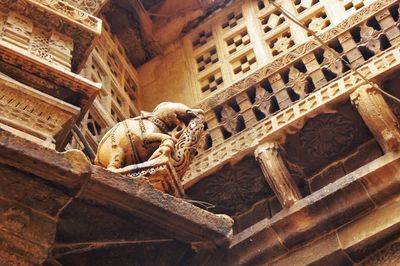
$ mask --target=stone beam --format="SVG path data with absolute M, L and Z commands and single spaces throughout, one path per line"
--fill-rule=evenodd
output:
M 297 186 L 293 180 L 281 157 L 279 153 L 279 144 L 275 142 L 269 142 L 258 147 L 255 152 L 255 156 L 260 164 L 263 173 L 268 183 L 273 190 L 277 196 L 281 204 L 286 208 L 290 207 L 302 197 L 300 192 Z
M 15 136 L 11 133 L 0 128 L 0 163 L 6 164 L 37 176 L 41 178 L 55 183 L 71 189 L 76 189 L 90 176 L 92 169 L 91 165 L 82 152 L 75 150 L 71 150 L 63 153 L 59 153 L 53 150 L 48 149 L 35 143 L 31 142 Z
M 400 191 L 400 154 L 390 152 L 318 191 L 300 200 L 288 210 L 280 213 L 269 219 L 262 220 L 251 227 L 234 236 L 231 245 L 224 255 L 219 254 L 208 261 L 212 266 L 216 261 L 218 265 L 263 265 L 286 258 L 300 258 L 295 251 L 303 249 L 302 257 L 311 263 L 313 260 L 323 262 L 326 257 L 337 249 L 344 250 L 348 256 L 355 260 L 370 254 L 368 250 L 360 247 L 368 247 L 379 238 L 374 239 L 375 234 L 383 237 L 393 229 L 399 230 L 399 220 L 395 211 L 398 207 L 398 198 Z M 332 252 L 328 252 L 317 249 L 318 245 L 307 244 L 327 233 L 326 236 L 317 241 L 325 242 L 327 248 L 332 248 Z M 336 230 L 341 244 L 334 237 L 333 242 L 329 234 Z M 312 256 L 307 257 L 310 251 L 309 247 L 314 247 Z M 385 205 L 390 203 L 397 198 L 397 202 L 390 205 L 386 209 Z M 375 217 L 369 218 L 365 214 L 370 212 Z M 379 213 L 386 213 L 378 221 Z M 336 263 L 326 265 L 342 265 L 336 261 Z M 335 246 L 328 244 L 336 242 Z M 295 265 L 290 263 L 282 265 Z M 366 216 L 358 221 L 357 219 Z M 396 208 L 392 208 L 395 203 Z
M 392 151 L 398 151 L 400 148 L 400 132 L 399 123 L 396 117 L 386 102 L 381 93 L 377 88 L 367 85 L 358 88 L 354 93 L 351 94 L 351 99 L 353 104 L 357 109 L 366 124 L 385 153 Z
M 127 214 L 135 216 L 156 226 L 155 230 L 173 239 L 194 245 L 197 249 L 205 246 L 224 245 L 229 244 L 232 233 L 233 220 L 228 216 L 214 214 L 199 208 L 183 200 L 161 192 L 150 185 L 146 178 L 141 177 L 133 178 L 117 174 L 96 166 L 92 166 L 81 151 L 73 150 L 62 153 L 57 152 L 16 136 L 6 131 L 0 129 L 0 164 L 13 167 L 17 171 L 22 171 L 44 180 L 54 187 L 61 187 L 71 194 L 75 193 L 80 200 L 93 202 L 108 210 L 119 210 Z M 71 200 L 75 200 L 75 196 Z
M 94 172 L 80 193 L 79 198 L 100 204 L 106 206 L 110 206 L 141 218 L 153 224 L 157 224 L 163 231 L 167 235 L 175 239 L 194 244 L 202 242 L 208 243 L 211 245 L 223 245 L 228 243 L 232 233 L 233 220 L 229 216 L 223 215 L 216 215 L 198 208 L 183 200 L 161 192 L 157 190 L 144 178 L 134 178 L 121 175 L 108 171 L 100 167 L 94 166 Z

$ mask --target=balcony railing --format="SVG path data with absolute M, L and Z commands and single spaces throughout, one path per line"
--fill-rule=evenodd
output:
M 349 69 L 343 61 L 348 62 L 370 79 L 382 72 L 400 64 L 399 50 L 400 36 L 399 3 L 395 0 L 385 0 L 372 3 L 334 27 L 327 29 L 318 36 L 338 53 L 343 60 L 339 60 L 323 47 L 318 41 L 313 38 L 303 44 L 294 47 L 271 63 L 261 68 L 251 75 L 220 92 L 205 99 L 199 106 L 206 111 L 206 122 L 207 134 L 205 151 L 196 157 L 184 180 L 187 187 L 229 161 L 235 156 L 236 160 L 249 153 L 253 152 L 257 145 L 267 140 L 277 139 L 283 131 L 289 132 L 301 126 L 303 118 L 332 100 L 349 94 L 364 82 L 361 77 Z

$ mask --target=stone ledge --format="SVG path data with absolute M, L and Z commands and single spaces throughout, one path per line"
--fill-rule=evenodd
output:
M 117 174 L 96 166 L 92 166 L 81 151 L 73 150 L 62 153 L 57 152 L 16 136 L 4 130 L 0 130 L 0 163 L 13 167 L 46 180 L 57 187 L 61 186 L 72 192 L 77 193 L 76 198 L 94 203 L 112 210 L 116 209 L 149 222 L 157 226 L 157 230 L 160 230 L 173 239 L 192 244 L 196 247 L 205 247 L 217 245 L 228 245 L 232 234 L 233 219 L 224 215 L 216 215 L 199 208 L 183 200 L 161 192 L 150 185 L 146 178 L 132 178 Z
M 290 209 L 283 210 L 271 219 L 266 219 L 256 224 L 235 236 L 227 254 L 237 265 L 250 265 L 261 264 L 287 254 L 289 250 L 298 249 L 314 239 L 330 232 L 346 224 L 371 211 L 377 206 L 381 205 L 393 198 L 398 196 L 400 192 L 400 153 L 389 153 L 345 176 L 333 183 L 294 204 Z M 358 250 L 354 245 L 365 240 L 361 239 L 349 239 L 345 237 L 345 229 L 338 232 L 345 249 L 352 256 L 356 256 Z M 363 186 L 366 181 L 385 184 L 385 186 Z M 378 199 L 371 196 L 377 193 L 387 196 Z M 240 261 L 234 255 L 241 249 Z M 359 236 L 371 239 L 368 234 L 364 233 Z
M 216 215 L 201 209 L 183 200 L 161 192 L 152 187 L 147 179 L 141 177 L 133 178 L 113 173 L 100 167 L 94 166 L 92 175 L 87 183 L 82 189 L 78 196 L 79 198 L 91 201 L 101 205 L 119 209 L 144 219 L 158 225 L 166 230 L 166 234 L 176 239 L 189 243 L 206 242 L 223 245 L 228 243 L 232 233 L 233 220 L 224 215 Z
M 0 129 L 0 162 L 14 167 L 29 173 L 31 173 L 41 178 L 63 186 L 70 189 L 76 189 L 91 175 L 92 167 L 90 163 L 82 152 L 75 150 L 68 151 L 63 153 L 59 153 L 53 150 L 41 146 L 35 143 L 19 138 L 8 132 Z

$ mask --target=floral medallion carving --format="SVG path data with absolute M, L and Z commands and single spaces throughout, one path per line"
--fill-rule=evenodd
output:
M 187 193 L 192 199 L 206 202 L 215 205 L 215 208 L 209 210 L 220 214 L 221 212 L 232 215 L 242 212 L 250 208 L 257 201 L 272 195 L 272 193 L 256 161 L 251 158 L 246 158 L 239 163 L 233 166 L 229 165 L 224 166 L 221 170 L 214 174 L 205 178 L 201 181 L 189 189 Z
M 357 128 L 353 126 L 353 121 L 341 114 L 322 114 L 308 121 L 300 133 L 300 140 L 301 144 L 309 154 L 315 154 L 327 158 L 340 154 L 351 146 L 357 135 Z

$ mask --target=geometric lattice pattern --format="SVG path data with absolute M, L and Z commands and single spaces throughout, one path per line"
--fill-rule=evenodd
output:
M 214 47 L 212 48 L 196 58 L 196 60 L 198 67 L 198 72 L 204 71 L 203 70 L 207 67 L 216 63 L 217 61 L 218 63 L 218 57 L 216 47 Z
M 213 38 L 211 30 L 203 30 L 198 33 L 195 38 L 192 42 L 193 48 L 197 48 L 202 46 L 206 44 Z
M 278 10 L 277 10 L 262 18 L 261 17 L 261 22 L 263 29 L 264 32 L 266 33 L 277 27 L 285 22 L 285 18 L 283 14 Z
M 283 33 L 268 41 L 268 44 L 272 51 L 272 55 L 275 56 L 281 53 L 286 51 L 290 48 L 295 44 L 292 38 L 291 32 L 289 31 L 287 31 Z
M 227 39 L 226 41 L 228 48 L 229 54 L 231 54 L 242 48 L 248 44 L 250 43 L 250 38 L 248 34 L 247 30 L 245 30 L 240 33 L 239 33 L 234 36 Z
M 210 92 L 214 91 L 220 87 L 224 86 L 223 85 L 223 80 L 222 75 L 220 71 L 218 71 L 206 77 L 200 81 L 201 87 L 201 89 L 203 93 L 208 91 Z
M 237 60 L 233 61 L 232 64 L 233 70 L 236 75 L 241 74 L 243 74 L 249 71 L 255 67 L 256 67 L 256 59 L 255 55 L 253 51 L 250 52 L 250 53 L 240 56 Z
M 319 3 L 319 0 L 294 0 L 294 2 L 296 9 L 298 13 L 302 13 L 305 10 L 313 6 L 318 3 Z
M 226 30 L 236 27 L 243 19 L 243 15 L 242 12 L 234 13 L 236 12 L 232 12 L 227 15 L 227 20 L 222 24 L 222 28 Z
M 318 13 L 313 17 L 305 21 L 305 25 L 311 30 L 317 33 L 320 33 L 324 28 L 328 27 L 331 23 L 325 12 L 321 11 L 322 12 Z M 308 33 L 309 36 L 312 34 Z
M 49 53 L 49 43 L 51 32 L 52 31 L 46 31 L 42 29 L 38 28 L 34 30 L 32 40 L 31 38 L 30 48 L 29 48 L 32 53 L 42 58 L 47 59 L 51 59 L 51 55 Z
M 115 78 L 117 81 L 119 76 L 120 77 L 121 76 L 120 67 L 122 64 L 117 58 L 115 55 L 109 52 L 108 55 L 107 60 L 107 64 L 111 72 Z

